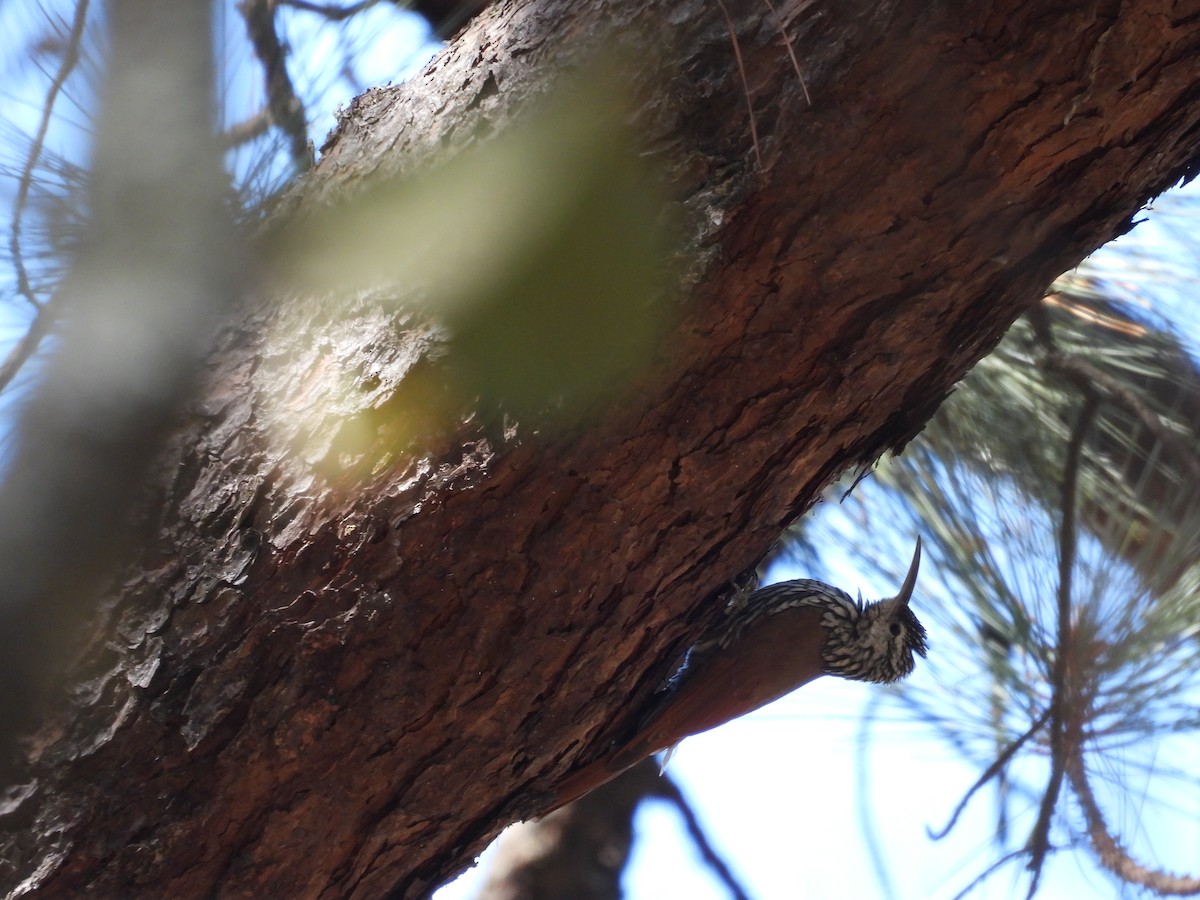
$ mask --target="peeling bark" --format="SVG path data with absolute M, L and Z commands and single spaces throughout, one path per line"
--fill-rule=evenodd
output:
M 724 1 L 734 14 L 764 165 L 755 167 L 746 107 L 722 13 L 711 0 L 528 0 L 489 7 L 416 80 L 360 97 L 287 208 L 300 213 L 494 131 L 592 51 L 615 41 L 641 94 L 632 119 L 648 153 L 663 161 L 688 229 L 685 319 L 662 344 L 654 375 L 598 421 L 560 435 L 497 440 L 465 412 L 459 429 L 395 448 L 379 471 L 331 470 L 339 435 L 317 435 L 327 458 L 289 452 L 307 426 L 297 412 L 348 377 L 363 414 L 437 378 L 426 356 L 434 337 L 419 323 L 364 296 L 349 319 L 308 298 L 262 299 L 222 333 L 200 401 L 182 419 L 149 507 L 160 528 L 103 610 L 76 680 L 73 705 L 32 743 L 30 782 L 7 803 L 4 890 L 23 883 L 45 896 L 421 896 L 463 867 L 505 823 L 543 813 L 557 783 L 597 754 L 639 696 L 655 686 L 730 578 L 755 563 L 834 476 L 910 439 L 953 385 L 1062 269 L 1124 229 L 1141 203 L 1191 170 L 1200 112 L 1200 6 L 1159 1 L 1082 4 L 776 3 L 805 71 L 810 107 L 764 3 Z

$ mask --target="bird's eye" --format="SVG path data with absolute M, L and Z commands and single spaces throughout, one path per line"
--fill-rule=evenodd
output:
M 890 634 L 893 636 L 899 636 L 901 632 L 901 626 L 897 623 L 892 623 L 889 627 Z

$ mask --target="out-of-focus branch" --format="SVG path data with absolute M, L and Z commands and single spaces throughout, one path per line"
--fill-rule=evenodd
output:
M 34 176 L 34 171 L 41 156 L 56 101 L 80 58 L 80 48 L 89 7 L 89 0 L 76 0 L 75 14 L 70 32 L 62 48 L 61 62 L 47 92 L 37 130 L 26 158 L 25 165 L 18 180 L 16 197 L 14 201 L 9 246 L 17 281 L 17 293 L 37 308 L 42 303 L 36 296 L 30 282 L 21 244 L 23 218 Z M 10 354 L 9 360 L 17 358 Z M 21 360 L 28 359 L 28 353 Z
M 1045 725 L 1050 716 L 1050 712 L 1048 708 L 1030 726 L 1026 731 L 1004 749 L 964 795 L 945 826 L 936 832 L 927 828 L 927 834 L 931 840 L 940 840 L 945 838 L 953 829 L 974 794 L 994 778 L 1000 775 L 1011 760 L 1024 744 Z
M 475 900 L 559 900 L 565 896 L 582 900 L 620 900 L 620 878 L 632 845 L 634 812 L 644 799 L 662 799 L 676 808 L 702 859 L 735 900 L 748 900 L 747 892 L 712 845 L 692 807 L 675 782 L 660 771 L 657 761 L 650 757 L 580 799 L 535 822 L 524 823 L 507 831 L 501 838 L 485 881 Z
M 620 879 L 633 841 L 633 815 L 640 801 L 657 792 L 658 772 L 654 759 L 648 759 L 580 799 L 538 820 L 512 827 L 499 839 L 496 854 L 476 900 L 556 900 L 567 896 L 579 900 L 621 900 Z
M 428 21 L 438 37 L 444 39 L 448 38 L 464 26 L 488 5 L 492 0 L 408 0 L 393 0 L 398 5 L 422 16 Z
M 1139 420 L 1154 437 L 1174 451 L 1173 458 L 1179 459 L 1189 470 L 1193 478 L 1200 478 L 1200 462 L 1184 437 L 1171 427 L 1145 400 L 1134 388 L 1094 364 L 1062 350 L 1055 339 L 1044 306 L 1031 311 L 1030 319 L 1045 350 L 1043 362 L 1046 368 L 1063 376 L 1075 384 L 1102 391 L 1107 399 L 1122 406 Z
M 343 21 L 378 4 L 379 0 L 362 0 L 344 7 L 333 4 L 314 3 L 309 0 L 280 0 L 281 5 L 286 5 L 299 10 L 316 14 L 332 21 Z
M 734 900 L 749 900 L 749 894 L 710 841 L 691 805 L 675 781 L 665 775 L 657 783 L 656 796 L 669 802 L 676 808 L 683 820 L 686 831 L 694 843 L 702 859 L 716 877 L 727 889 Z
M 1126 882 L 1141 885 L 1160 895 L 1190 896 L 1200 894 L 1200 878 L 1175 874 L 1147 867 L 1136 861 L 1111 833 L 1092 791 L 1086 769 L 1081 743 L 1076 743 L 1066 759 L 1066 771 L 1073 790 L 1083 810 L 1090 840 L 1101 864 Z
M 296 92 L 287 68 L 285 47 L 279 37 L 275 20 L 276 0 L 240 0 L 238 8 L 246 22 L 248 35 L 256 55 L 264 69 L 267 104 L 272 122 L 285 134 L 293 164 L 298 172 L 308 171 L 312 164 L 312 156 L 308 147 L 307 119 L 304 105 Z
M 141 484 L 171 420 L 188 393 L 212 331 L 235 295 L 238 249 L 224 205 L 225 181 L 213 129 L 211 4 L 112 0 L 107 9 L 111 54 L 93 153 L 87 234 L 53 303 L 63 334 L 40 385 L 16 425 L 18 445 L 0 492 L 0 570 L 5 573 L 0 613 L 0 777 L 11 777 L 16 737 L 35 719 L 48 676 L 62 664 L 68 638 L 134 535 L 129 519 Z
M 6 389 L 27 362 L 35 353 L 52 326 L 59 309 L 59 294 L 55 294 L 45 303 L 40 305 L 25 332 L 12 347 L 0 367 L 0 393 Z
M 1035 826 L 1028 843 L 1030 858 L 1028 867 L 1033 873 L 1027 897 L 1031 898 L 1036 892 L 1049 846 L 1050 823 L 1060 795 L 1068 748 L 1065 738 L 1067 714 L 1074 699 L 1068 696 L 1068 665 L 1072 643 L 1071 596 L 1077 541 L 1076 514 L 1078 481 L 1082 448 L 1099 406 L 1099 393 L 1088 390 L 1067 449 L 1062 488 L 1057 609 L 1058 636 L 1052 676 L 1049 741 L 1051 757 L 1051 776 L 1043 796 Z
M 272 122 L 269 110 L 263 109 L 257 113 L 229 127 L 222 136 L 224 146 L 229 149 L 249 142 L 263 135 L 270 129 Z

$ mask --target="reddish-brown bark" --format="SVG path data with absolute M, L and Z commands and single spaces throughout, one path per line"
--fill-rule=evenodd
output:
M 223 333 L 197 410 L 185 417 L 160 481 L 161 538 L 144 552 L 105 615 L 75 712 L 38 740 L 32 785 L 7 807 L 6 889 L 29 878 L 43 896 L 420 896 L 460 868 L 508 821 L 545 812 L 556 783 L 597 754 L 635 698 L 656 684 L 726 581 L 755 562 L 834 475 L 907 441 L 961 375 L 1058 273 L 1123 228 L 1140 203 L 1188 171 L 1200 119 L 1200 6 L 1161 1 L 1085 4 L 776 3 L 804 66 L 811 108 L 761 0 L 732 1 L 763 163 L 756 166 L 744 98 L 720 8 L 711 0 L 529 0 L 490 7 L 416 80 L 361 97 L 293 203 L 306 209 L 494 128 L 556 80 L 558 68 L 613 39 L 642 90 L 633 119 L 648 151 L 664 162 L 688 230 L 685 317 L 662 344 L 654 375 L 600 420 L 553 438 L 524 433 L 505 444 L 471 422 L 400 453 L 379 433 L 392 463 L 367 475 L 287 451 L 303 426 L 296 414 L 341 376 L 354 379 L 364 415 L 431 374 L 421 355 L 430 340 L 415 321 L 363 300 L 350 318 L 301 299 L 262 303 Z

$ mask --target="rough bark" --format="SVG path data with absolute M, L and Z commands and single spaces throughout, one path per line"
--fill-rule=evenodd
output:
M 257 304 L 223 333 L 200 402 L 183 418 L 150 507 L 161 528 L 105 608 L 77 680 L 75 706 L 32 744 L 32 780 L 6 806 L 5 889 L 23 882 L 47 896 L 420 896 L 464 866 L 505 823 L 544 812 L 555 784 L 594 755 L 637 697 L 656 684 L 726 581 L 755 562 L 833 476 L 909 439 L 958 378 L 1063 269 L 1124 228 L 1141 202 L 1188 172 L 1200 117 L 1200 7 L 1193 3 L 969 4 L 776 2 L 804 68 L 811 107 L 779 41 L 779 25 L 760 0 L 724 1 L 734 15 L 763 163 L 756 164 L 747 106 L 720 6 L 712 0 L 527 0 L 490 7 L 418 79 L 361 97 L 292 203 L 302 211 L 496 129 L 569 66 L 610 39 L 623 47 L 641 94 L 633 119 L 648 152 L 664 161 L 688 228 L 687 315 L 662 344 L 655 375 L 598 421 L 565 434 L 498 442 L 471 419 L 367 474 L 287 451 L 301 426 L 271 398 L 302 408 L 350 372 L 365 414 L 431 373 L 422 356 L 431 338 L 416 322 L 363 298 L 351 319 L 299 298 Z

